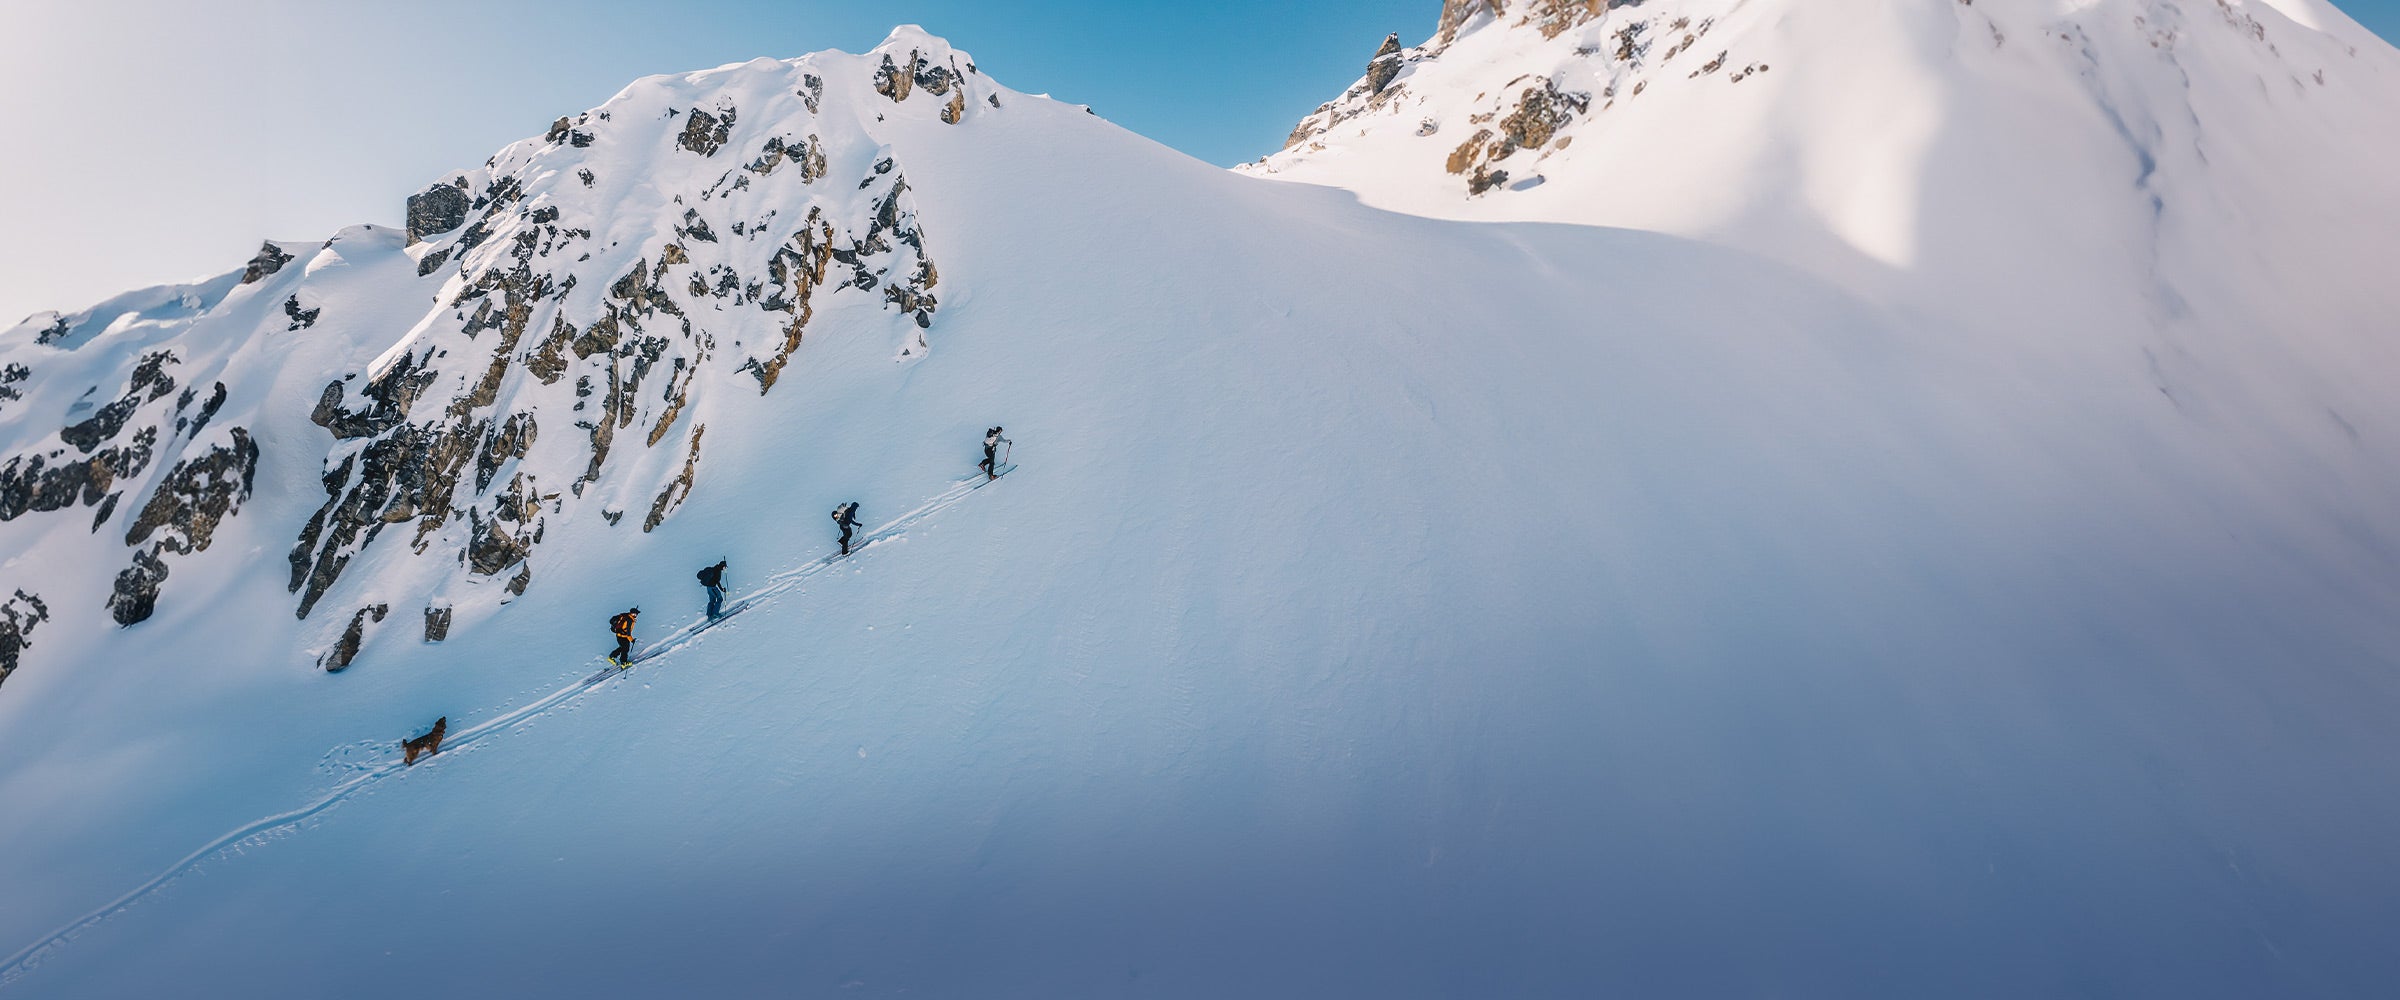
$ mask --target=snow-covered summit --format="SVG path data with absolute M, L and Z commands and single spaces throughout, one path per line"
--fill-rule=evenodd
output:
M 2320 0 L 2129 0 L 1973 4 L 1952 0 L 1651 0 L 1643 3 L 1447 0 L 1433 36 L 1413 49 L 1387 42 L 1358 83 L 1297 125 L 1286 148 L 1242 169 L 1256 175 L 1346 187 L 1379 207 L 1443 217 L 1596 223 L 1677 233 L 1757 249 L 1880 298 L 1902 291 L 1928 303 L 1965 295 L 1970 309 L 2031 323 L 2019 289 L 2153 288 L 2161 311 L 2202 310 L 2257 323 L 2289 318 L 2276 300 L 2198 303 L 2218 286 L 2288 286 L 2292 300 L 2341 310 L 2332 319 L 2355 329 L 2390 303 L 2368 264 L 2389 246 L 2382 224 L 2400 213 L 2400 190 L 2382 177 L 2400 126 L 2400 54 Z

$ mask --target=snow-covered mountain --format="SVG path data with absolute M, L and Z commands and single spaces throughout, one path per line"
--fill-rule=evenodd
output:
M 2360 995 L 2393 980 L 2400 823 L 2400 470 L 2389 291 L 2369 280 L 2400 212 L 2364 167 L 2293 143 L 2391 140 L 2395 54 L 2320 5 L 1887 2 L 1450 3 L 1427 45 L 1390 51 L 1258 168 L 1217 171 L 1061 102 L 1004 88 L 944 41 L 906 27 L 876 48 L 652 78 L 407 198 L 407 226 L 267 245 L 242 268 L 0 333 L 0 570 L 0 993 L 31 996 L 798 995 Z M 695 570 L 724 557 L 741 614 L 702 633 Z M 608 615 L 639 604 L 646 661 L 603 673 Z M 1018 469 L 978 489 L 968 476 L 987 426 L 1006 424 Z M 872 545 L 835 561 L 827 509 L 860 500 Z M 440 717 L 446 750 L 410 768 L 398 745 Z
M 2323 0 L 1824 0 L 1808 3 L 1755 0 L 1446 0 L 1434 35 L 1413 49 L 1388 38 L 1355 86 L 1298 124 L 1286 148 L 1242 169 L 1256 175 L 1342 186 L 1378 207 L 1446 218 L 1591 223 L 1686 235 L 1768 254 L 1862 294 L 2043 353 L 2102 350 L 2146 359 L 2161 389 L 2198 408 L 2243 410 L 2200 354 L 2241 350 L 2245 363 L 2290 364 L 2278 340 L 2312 339 L 2342 366 L 2389 366 L 2400 291 L 2385 277 L 2400 200 L 2387 164 L 2400 150 L 2400 54 Z M 2296 372 L 2270 381 L 2320 392 L 2318 373 Z M 2317 431 L 2340 428 L 2320 411 Z

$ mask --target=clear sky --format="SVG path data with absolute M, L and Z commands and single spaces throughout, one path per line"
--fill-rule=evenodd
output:
M 1090 105 L 1115 122 L 1213 163 L 1232 164 L 1275 150 L 1296 120 L 1354 80 L 1387 31 L 1415 44 L 1431 32 L 1440 0 L 1220 0 L 1210 3 L 971 0 L 687 0 L 673 4 L 624 0 L 416 0 L 403 4 L 348 0 L 12 0 L 0 6 L 0 328 L 39 308 L 78 309 L 119 290 L 213 274 L 247 260 L 261 238 L 318 239 L 351 222 L 399 223 L 403 197 L 448 170 L 478 163 L 503 144 L 541 132 L 553 118 L 601 103 L 635 77 L 832 48 L 871 48 L 894 23 L 918 22 L 974 55 L 983 69 L 1008 86 Z M 2345 10 L 2388 38 L 2400 35 L 2400 0 L 2339 0 Z

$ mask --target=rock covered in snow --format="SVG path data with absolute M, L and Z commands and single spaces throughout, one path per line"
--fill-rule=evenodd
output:
M 729 394 L 766 395 L 817 334 L 869 335 L 888 325 L 901 361 L 923 357 L 937 311 L 939 271 L 902 162 L 876 130 L 911 120 L 955 125 L 1001 96 L 965 54 L 912 27 L 862 56 L 826 53 L 639 81 L 610 101 L 409 196 L 401 233 L 355 226 L 319 247 L 267 242 L 240 272 L 197 286 L 149 290 L 82 314 L 37 316 L 0 341 L 0 405 L 66 406 L 69 418 L 44 435 L 22 420 L 0 444 L 0 521 L 23 523 L 72 507 L 93 508 L 89 531 L 126 515 L 113 557 L 99 536 L 80 544 L 125 567 L 105 593 L 63 598 L 105 601 L 118 625 L 142 623 L 177 594 L 173 563 L 206 553 L 222 522 L 242 516 L 260 466 L 317 465 L 315 509 L 284 536 L 294 613 L 305 620 L 326 600 L 339 600 L 347 623 L 319 661 L 327 670 L 349 666 L 395 597 L 472 619 L 527 591 L 538 550 L 556 522 L 618 514 L 594 492 L 641 494 L 652 531 L 707 482 L 700 421 Z M 330 364 L 305 400 L 267 392 L 310 364 L 298 358 L 372 358 Z M 286 414 L 323 429 L 316 438 L 252 433 Z M 256 350 L 304 332 L 331 340 L 301 352 Z M 487 577 L 501 585 L 462 605 L 446 594 Z M 46 371 L 87 371 L 83 385 L 43 382 Z M 215 419 L 229 397 L 244 400 L 234 425 Z M 113 382 L 98 373 L 118 354 Z

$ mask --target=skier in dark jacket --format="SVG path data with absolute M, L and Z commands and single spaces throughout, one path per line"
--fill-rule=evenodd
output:
M 728 563 L 722 560 L 716 564 L 698 571 L 697 577 L 708 593 L 707 617 L 711 620 L 721 617 L 723 600 L 725 595 L 723 575 Z
M 833 510 L 831 516 L 841 531 L 840 538 L 841 555 L 849 555 L 853 531 L 862 525 L 857 517 L 858 504 L 854 501 L 838 506 Z
M 639 607 L 633 607 L 627 611 L 611 618 L 609 624 L 618 644 L 611 655 L 611 662 L 620 667 L 630 666 L 632 658 L 632 648 L 634 628 L 639 612 Z
M 998 450 L 1001 444 L 1014 444 L 1001 435 L 1003 428 L 998 426 L 989 429 L 983 443 L 984 457 L 977 467 L 987 474 L 987 482 L 996 478 L 998 470 Z

